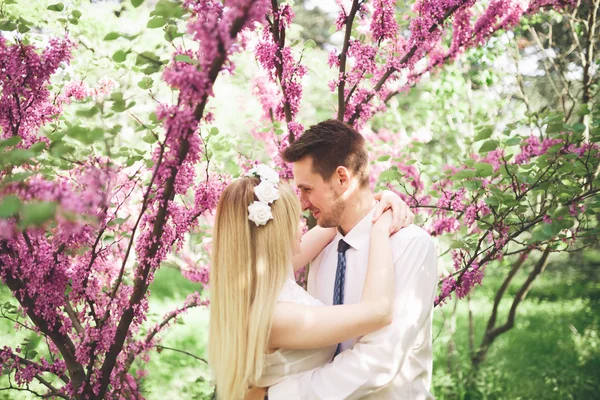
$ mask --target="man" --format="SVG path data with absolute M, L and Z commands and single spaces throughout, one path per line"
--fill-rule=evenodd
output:
M 433 398 L 429 392 L 432 369 L 432 315 L 437 282 L 436 252 L 429 233 L 412 223 L 392 236 L 393 257 L 396 276 L 396 295 L 393 323 L 385 328 L 360 338 L 341 343 L 338 348 L 339 353 L 332 362 L 318 369 L 291 376 L 268 389 L 267 394 L 270 400 L 309 399 L 397 399 L 416 400 Z M 293 163 L 295 185 L 301 190 L 300 197 L 302 208 L 310 210 L 320 227 L 338 227 L 337 236 L 319 255 L 311 265 L 308 281 L 308 292 L 327 305 L 357 303 L 360 299 L 368 259 L 369 235 L 376 203 L 369 187 L 368 170 L 368 156 L 364 138 L 355 129 L 338 120 L 327 120 L 311 127 L 295 142 L 286 149 L 283 155 L 285 160 Z M 347 243 L 339 248 L 340 239 Z

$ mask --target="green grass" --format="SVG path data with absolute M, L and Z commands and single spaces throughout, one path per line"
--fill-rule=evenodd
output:
M 553 264 L 537 281 L 526 299 L 520 306 L 514 328 L 497 339 L 475 375 L 469 360 L 467 302 L 461 299 L 456 311 L 456 331 L 453 338 L 457 349 L 455 357 L 448 363 L 449 326 L 452 302 L 435 312 L 434 329 L 434 358 L 433 391 L 437 399 L 591 399 L 600 397 L 600 285 L 596 279 Z M 209 374 L 205 363 L 181 353 L 165 349 L 160 352 L 153 352 L 148 363 L 138 360 L 134 365 L 135 369 L 145 368 L 150 372 L 141 384 L 147 399 L 156 400 L 164 398 L 203 399 L 211 398 L 212 389 L 207 382 Z M 189 282 L 174 269 L 162 268 L 157 274 L 151 288 L 149 326 L 161 319 L 164 314 L 182 304 L 187 294 L 199 289 L 199 285 Z M 206 310 L 194 309 L 185 314 L 180 323 L 175 324 L 163 334 L 161 345 L 183 350 L 205 358 L 208 316 Z M 475 344 L 479 343 L 489 315 L 494 292 L 501 283 L 501 275 L 490 272 L 484 281 L 484 286 L 476 289 L 470 304 L 474 314 Z M 15 333 L 11 323 L 0 319 L 0 338 L 2 345 L 18 345 L 28 335 L 23 331 Z M 0 391 L 0 399 L 28 399 L 33 397 L 21 392 Z M 507 300 L 501 304 L 499 321 L 503 321 L 511 304 Z M 9 300 L 10 294 L 5 287 L 0 287 L 0 303 Z M 514 294 L 516 285 L 524 280 L 524 274 L 518 276 L 508 294 Z M 0 378 L 0 386 L 5 387 L 8 379 L 4 376 Z M 40 341 L 37 350 L 44 354 L 44 344 Z

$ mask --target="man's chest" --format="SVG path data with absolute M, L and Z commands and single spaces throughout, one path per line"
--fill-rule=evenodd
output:
M 338 254 L 335 248 L 330 248 L 323 251 L 311 265 L 309 274 L 308 289 L 309 293 L 320 300 L 327 305 L 333 305 L 333 294 L 338 264 Z M 354 304 L 359 302 L 368 265 L 368 251 L 358 251 L 351 248 L 346 253 L 346 263 L 344 285 L 344 304 Z

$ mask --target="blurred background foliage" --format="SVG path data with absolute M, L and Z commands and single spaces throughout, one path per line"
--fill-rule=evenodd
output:
M 427 186 L 435 182 L 435 172 L 462 155 L 474 152 L 473 139 L 479 126 L 490 123 L 498 133 L 511 123 L 519 132 L 528 133 L 543 116 L 562 112 L 571 125 L 582 121 L 591 114 L 582 113 L 581 105 L 597 106 L 600 40 L 592 41 L 592 63 L 583 57 L 591 42 L 585 35 L 585 23 L 591 20 L 592 2 L 583 2 L 571 16 L 551 12 L 524 20 L 513 32 L 502 32 L 484 46 L 470 51 L 455 62 L 424 78 L 408 92 L 391 98 L 387 112 L 375 116 L 367 130 L 374 134 L 385 128 L 408 143 L 418 136 L 431 138 L 418 146 L 419 168 L 428 177 Z M 515 259 L 507 257 L 487 273 L 483 283 L 466 300 L 452 301 L 435 311 L 433 394 L 440 399 L 598 399 L 600 386 L 600 243 L 590 243 L 581 251 L 550 256 L 548 265 L 520 306 L 514 328 L 496 339 L 482 363 L 472 361 L 486 326 L 496 293 Z M 118 82 L 118 88 L 106 101 L 75 103 L 64 112 L 67 121 L 85 118 L 90 128 L 95 126 L 120 133 L 107 145 L 81 146 L 71 151 L 99 153 L 134 161 L 151 159 L 148 151 L 153 140 L 147 133 L 157 101 L 173 100 L 172 93 L 160 84 L 160 69 L 183 27 L 176 23 L 147 28 L 151 13 L 166 1 L 72 1 L 62 10 L 50 13 L 47 1 L 0 0 L 0 21 L 20 19 L 23 26 L 35 34 L 30 36 L 40 43 L 67 30 L 79 44 L 72 66 L 64 70 L 67 80 L 80 79 L 91 85 L 108 76 Z M 209 107 L 216 117 L 208 144 L 211 169 L 238 174 L 240 157 L 269 159 L 263 145 L 250 132 L 260 128 L 261 107 L 254 96 L 253 80 L 260 72 L 253 55 L 245 51 L 235 55 L 236 73 L 219 78 Z M 150 372 L 142 384 L 148 399 L 170 398 L 209 399 L 213 393 L 205 360 L 207 310 L 191 310 L 166 336 L 146 367 Z M 336 17 L 334 2 L 303 1 L 295 1 L 296 19 L 287 39 L 300 43 L 296 49 L 310 70 L 304 81 L 304 96 L 298 120 L 307 126 L 333 116 L 337 102 L 325 83 L 335 77 L 327 65 L 328 50 L 340 45 L 340 37 L 330 29 Z M 151 289 L 149 323 L 155 323 L 161 315 L 181 304 L 187 295 L 201 287 L 185 278 L 174 261 L 158 271 Z M 0 343 L 41 351 L 46 345 L 35 336 L 16 328 L 6 311 L 15 303 L 6 287 L 0 285 Z M 533 266 L 529 264 L 517 274 L 499 308 L 499 320 L 506 316 L 516 291 Z M 196 260 L 208 260 L 201 233 L 185 246 Z M 0 390 L 0 399 L 27 399 L 29 394 Z M 1 375 L 0 387 L 6 386 L 7 375 Z M 398 5 L 398 20 L 407 8 Z M 451 264 L 446 254 L 440 262 L 445 265 Z M 317 45 L 302 47 L 310 39 Z

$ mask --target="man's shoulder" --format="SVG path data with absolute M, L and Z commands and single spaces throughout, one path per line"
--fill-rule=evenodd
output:
M 402 241 L 411 239 L 416 238 L 423 238 L 423 240 L 433 240 L 430 234 L 426 230 L 419 226 L 414 224 L 412 224 L 403 228 L 397 232 L 392 236 L 393 239 Z
M 426 230 L 419 226 L 414 224 L 411 224 L 397 232 L 391 237 L 392 251 L 395 256 L 396 257 L 408 251 L 425 252 L 433 254 L 435 251 L 436 246 L 433 238 Z

